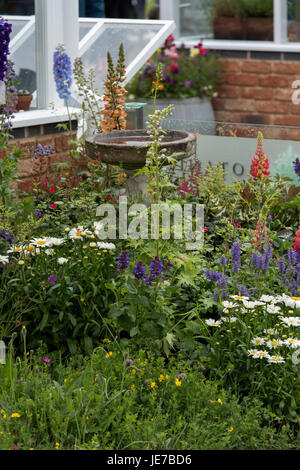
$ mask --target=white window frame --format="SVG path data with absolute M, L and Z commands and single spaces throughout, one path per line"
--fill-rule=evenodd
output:
M 204 47 L 215 50 L 251 51 L 272 52 L 289 52 L 300 53 L 300 42 L 297 43 L 287 42 L 287 0 L 273 0 L 274 4 L 274 41 L 251 41 L 229 40 L 202 39 L 200 35 L 198 39 L 191 39 L 184 37 L 180 37 L 179 26 L 175 31 L 174 35 L 176 42 L 179 46 L 182 42 L 188 47 L 192 47 L 198 43 L 201 38 Z M 179 0 L 160 0 L 160 19 L 173 19 L 178 26 L 180 23 L 180 8 Z M 188 7 L 188 0 L 181 7 Z
M 68 120 L 68 114 L 63 102 L 57 94 L 53 77 L 53 52 L 58 43 L 63 43 L 73 63 L 75 57 L 82 56 L 91 45 L 97 40 L 107 24 L 133 24 L 162 25 L 161 29 L 139 54 L 135 58 L 126 70 L 126 79 L 124 83 L 128 82 L 146 62 L 169 35 L 173 33 L 176 27 L 175 23 L 171 20 L 139 20 L 123 19 L 79 18 L 78 13 L 78 0 L 35 0 L 35 16 L 12 16 L 4 15 L 7 20 L 23 20 L 27 22 L 10 43 L 10 52 L 15 52 L 24 42 L 36 27 L 36 56 L 38 109 L 29 111 L 25 113 L 17 113 L 13 122 L 13 128 L 64 121 Z M 77 22 L 95 23 L 92 27 L 79 42 Z M 73 108 L 69 111 L 78 113 L 81 109 Z M 55 111 L 48 108 L 50 103 L 54 105 Z M 36 97 L 34 93 L 34 105 L 36 102 Z

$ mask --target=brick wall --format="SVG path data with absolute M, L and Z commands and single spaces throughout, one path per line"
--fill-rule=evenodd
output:
M 16 136 L 20 136 L 21 132 L 28 137 L 16 138 L 11 141 L 10 147 L 16 146 L 23 150 L 23 154 L 19 161 L 18 170 L 18 182 L 13 183 L 14 187 L 26 192 L 32 192 L 35 183 L 40 183 L 42 186 L 45 185 L 46 181 L 53 182 L 57 179 L 57 173 L 54 164 L 73 160 L 70 153 L 70 140 L 76 138 L 76 132 L 73 132 L 72 136 L 67 132 L 62 132 L 55 128 L 54 133 L 44 135 L 38 134 L 36 130 L 34 132 L 29 128 L 15 129 Z M 34 150 L 39 143 L 43 146 L 50 145 L 55 149 L 55 153 L 46 157 L 34 158 Z M 4 157 L 5 153 L 1 150 L 0 158 Z M 43 132 L 45 126 L 40 126 Z M 37 133 L 35 136 L 30 136 L 32 133 Z
M 300 61 L 278 60 L 257 60 L 250 58 L 226 58 L 220 59 L 222 70 L 222 83 L 218 89 L 218 97 L 213 100 L 213 104 L 217 121 L 226 122 L 247 123 L 286 126 L 300 126 L 300 105 L 292 104 L 292 95 L 294 91 L 291 84 L 296 80 L 300 80 Z M 300 140 L 300 129 L 294 135 Z

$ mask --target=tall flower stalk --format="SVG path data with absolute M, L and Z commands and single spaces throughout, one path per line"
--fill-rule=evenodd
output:
M 126 119 L 127 115 L 124 109 L 125 102 L 124 97 L 127 92 L 123 86 L 123 82 L 125 81 L 125 60 L 123 43 L 121 43 L 119 50 L 119 56 L 116 68 L 114 66 L 110 52 L 107 52 L 107 58 L 108 70 L 105 85 L 105 93 L 102 100 L 105 102 L 104 108 L 101 112 L 104 116 L 100 124 L 103 132 L 109 132 L 115 130 L 121 130 L 126 129 L 127 120 Z
M 64 100 L 67 108 L 69 119 L 70 128 L 70 132 L 72 132 L 72 123 L 68 105 L 68 101 L 71 95 L 72 75 L 72 66 L 70 58 L 66 52 L 63 44 L 58 44 L 53 56 L 53 70 L 56 89 L 60 99 Z
M 0 18 L 0 105 L 4 105 L 6 101 L 5 98 L 5 78 L 8 66 L 9 44 L 10 40 L 10 36 L 12 29 L 12 25 L 4 20 L 3 18 Z
M 269 166 L 269 162 L 268 158 L 265 154 L 264 149 L 264 143 L 263 136 L 262 132 L 258 132 L 257 141 L 257 146 L 255 154 L 252 161 L 251 172 L 253 179 L 261 181 L 269 179 L 270 172 L 268 170 Z

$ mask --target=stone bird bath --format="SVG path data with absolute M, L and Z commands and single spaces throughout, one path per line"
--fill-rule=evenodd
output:
M 127 184 L 130 197 L 144 196 L 147 184 L 144 175 L 135 176 L 136 170 L 142 168 L 145 164 L 147 151 L 152 141 L 144 128 L 140 130 L 131 130 L 115 131 L 103 133 L 97 133 L 92 136 L 87 138 L 85 142 L 87 155 L 92 158 L 99 157 L 103 163 L 121 166 L 128 176 Z M 169 130 L 163 137 L 160 147 L 165 149 L 166 155 L 171 155 L 176 152 L 181 152 L 182 154 L 175 157 L 178 161 L 195 155 L 196 151 L 196 135 L 185 131 Z

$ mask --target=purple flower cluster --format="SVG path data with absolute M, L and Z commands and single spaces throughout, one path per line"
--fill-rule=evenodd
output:
M 146 274 L 146 269 L 142 261 L 138 261 L 135 265 L 132 272 L 136 278 L 136 279 L 141 280 L 139 279 L 144 279 Z
M 228 277 L 221 272 L 216 271 L 206 270 L 205 275 L 207 279 L 218 284 L 218 288 L 215 294 L 214 300 L 217 301 L 220 299 L 225 300 L 229 299 L 228 298 L 227 287 L 228 281 Z
M 266 249 L 261 255 L 257 253 L 256 252 L 252 254 L 251 261 L 251 267 L 257 271 L 260 270 L 264 273 L 269 269 L 270 263 L 273 255 L 272 254 L 272 246 L 269 244 Z
M 278 271 L 281 277 L 282 285 L 283 288 L 288 287 L 290 291 L 293 296 L 299 297 L 300 273 L 300 259 L 298 254 L 291 248 L 287 254 L 287 261 L 282 257 L 278 260 L 277 265 Z
M 53 285 L 54 285 L 57 279 L 56 278 L 54 275 L 50 275 L 48 278 L 49 282 Z
M 15 240 L 13 234 L 9 232 L 4 230 L 0 230 L 0 238 L 6 241 L 6 242 L 13 243 L 14 243 Z
M 0 18 L 0 81 L 3 81 L 6 75 L 7 68 L 8 62 L 7 58 L 9 54 L 9 49 L 10 35 L 12 31 L 12 25 L 4 20 L 3 18 Z
M 55 153 L 55 149 L 51 146 L 49 145 L 43 146 L 40 144 L 38 144 L 36 148 L 34 150 L 34 158 L 37 159 L 40 157 L 46 157 L 50 155 Z
M 72 82 L 72 68 L 71 61 L 70 57 L 66 53 L 63 45 L 58 45 L 54 53 L 53 59 L 54 61 L 53 69 L 54 77 L 56 85 L 56 89 L 60 98 L 66 100 L 70 97 L 71 93 L 70 89 Z
M 292 162 L 294 166 L 294 170 L 297 176 L 300 178 L 300 163 L 299 158 L 295 158 L 297 159 L 293 162 Z
M 122 252 L 118 257 L 118 268 L 122 271 L 124 271 L 129 265 L 129 254 L 124 251 L 122 251 Z
M 240 266 L 241 266 L 240 259 L 240 250 L 241 244 L 236 241 L 237 242 L 234 242 L 231 248 L 232 266 L 232 271 L 235 272 L 239 272 Z
M 227 257 L 223 256 L 222 255 L 219 259 L 219 262 L 222 267 L 224 267 L 228 264 L 228 260 Z

